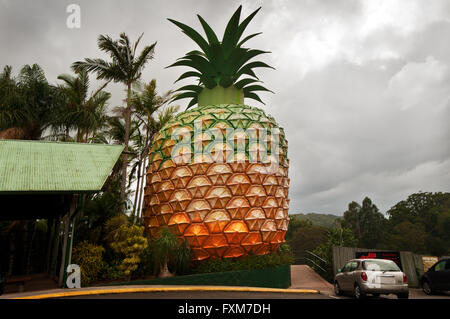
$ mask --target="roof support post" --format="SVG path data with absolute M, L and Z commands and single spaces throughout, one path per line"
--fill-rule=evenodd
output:
M 74 219 L 78 211 L 77 202 L 77 198 L 80 202 L 81 197 L 75 194 L 72 199 L 70 207 L 69 212 L 65 217 L 64 226 L 65 227 L 64 234 L 64 240 L 62 254 L 60 271 L 58 285 L 62 287 L 62 288 L 66 288 L 66 283 L 65 283 L 67 276 L 67 267 L 70 263 L 72 250 L 73 241 Z

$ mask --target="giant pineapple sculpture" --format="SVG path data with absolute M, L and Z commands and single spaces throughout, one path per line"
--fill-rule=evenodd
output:
M 271 67 L 261 61 L 247 62 L 256 56 L 267 52 L 241 47 L 245 42 L 260 33 L 250 35 L 241 40 L 244 30 L 259 9 L 240 22 L 240 6 L 228 23 L 221 43 L 207 23 L 198 15 L 208 40 L 191 28 L 179 22 L 169 19 L 198 44 L 202 51 L 192 51 L 170 66 L 188 66 L 194 69 L 183 74 L 177 81 L 191 77 L 198 78 L 198 84 L 182 86 L 175 99 L 191 98 L 186 111 L 179 114 L 162 128 L 154 138 L 150 156 L 145 193 L 145 208 L 144 219 L 147 232 L 156 237 L 161 227 L 167 227 L 180 237 L 189 241 L 194 261 L 211 258 L 230 258 L 256 254 L 262 255 L 276 250 L 283 243 L 288 224 L 288 191 L 289 187 L 287 145 L 283 130 L 279 128 L 273 117 L 266 114 L 261 109 L 244 105 L 244 97 L 262 102 L 255 91 L 269 91 L 261 86 L 253 70 L 258 67 Z

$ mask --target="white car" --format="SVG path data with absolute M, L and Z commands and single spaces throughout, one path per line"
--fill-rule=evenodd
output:
M 352 293 L 357 299 L 364 298 L 367 294 L 371 294 L 377 296 L 381 294 L 396 294 L 398 298 L 408 298 L 409 294 L 409 290 L 407 282 L 407 277 L 393 261 L 384 259 L 354 259 L 347 262 L 343 268 L 338 270 L 334 282 L 334 288 L 336 295 L 341 295 L 345 293 Z

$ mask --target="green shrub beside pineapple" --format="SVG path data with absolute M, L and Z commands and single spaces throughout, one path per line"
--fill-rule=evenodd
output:
M 72 263 L 80 266 L 81 274 L 81 283 L 82 287 L 86 286 L 95 281 L 99 280 L 101 277 L 101 272 L 104 266 L 102 257 L 105 250 L 102 246 L 93 245 L 87 241 L 83 241 L 75 247 L 72 252 Z

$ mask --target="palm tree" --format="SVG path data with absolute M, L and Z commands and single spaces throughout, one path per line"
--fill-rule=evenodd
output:
M 116 107 L 113 112 L 119 115 L 114 116 L 110 116 L 106 118 L 106 126 L 97 132 L 92 140 L 94 143 L 113 144 L 123 144 L 125 136 L 125 123 L 123 119 L 123 108 Z M 115 189 L 117 179 L 120 178 L 123 159 L 123 157 L 118 160 L 111 173 L 106 180 L 103 188 L 105 191 Z M 137 138 L 133 137 L 138 133 L 138 123 L 133 119 L 130 124 L 130 141 L 133 141 Z M 129 154 L 131 155 L 130 162 L 134 159 L 137 153 L 133 144 L 129 144 Z M 125 207 L 126 200 L 130 192 L 126 190 L 125 197 L 120 196 L 123 204 Z
M 162 228 L 158 237 L 153 244 L 154 250 L 154 254 L 156 266 L 155 268 L 159 270 L 159 277 L 162 278 L 174 276 L 169 272 L 168 263 L 170 259 L 174 257 L 177 252 L 178 248 L 178 240 L 177 236 L 170 232 L 168 228 Z
M 146 85 L 137 92 L 133 93 L 132 101 L 133 113 L 138 124 L 138 128 L 133 143 L 137 151 L 136 160 L 133 165 L 130 174 L 130 181 L 137 173 L 135 195 L 133 209 L 133 215 L 140 218 L 142 196 L 144 185 L 146 164 L 153 137 L 166 122 L 171 119 L 178 109 L 174 107 L 167 108 L 161 112 L 161 108 L 172 99 L 172 91 L 169 91 L 160 97 L 157 93 L 156 86 L 156 80 L 152 79 L 149 84 Z M 165 114 L 164 118 L 161 114 Z
M 58 79 L 63 81 L 65 85 L 61 87 L 65 96 L 65 102 L 60 109 L 59 124 L 64 130 L 64 140 L 69 140 L 69 133 L 70 129 L 77 129 L 76 142 L 87 142 L 91 134 L 93 139 L 96 131 L 106 125 L 107 120 L 105 106 L 110 97 L 110 93 L 103 91 L 109 81 L 104 84 L 94 93 L 88 98 L 89 84 L 89 79 L 87 71 L 80 71 L 76 77 L 66 74 L 58 75 Z
M 59 90 L 48 83 L 43 70 L 38 64 L 31 65 L 25 65 L 21 70 L 17 79 L 12 77 L 12 70 L 10 66 L 5 67 L 3 72 L 0 75 L 0 131 L 4 131 L 1 135 L 5 138 L 14 138 L 35 140 L 40 139 L 44 131 L 53 125 L 56 107 L 60 102 Z M 4 134 L 7 129 L 10 134 Z
M 119 40 L 113 40 L 110 36 L 100 35 L 98 39 L 98 47 L 110 56 L 111 61 L 107 61 L 99 58 L 94 59 L 86 58 L 85 61 L 78 61 L 73 63 L 72 67 L 75 72 L 83 71 L 92 72 L 97 74 L 97 79 L 103 79 L 109 81 L 119 82 L 125 84 L 127 89 L 126 109 L 124 117 L 125 121 L 125 131 L 124 142 L 126 151 L 123 154 L 122 174 L 121 185 L 121 196 L 125 200 L 125 190 L 127 174 L 128 158 L 127 154 L 128 150 L 131 114 L 131 101 L 132 85 L 140 79 L 143 69 L 148 61 L 153 58 L 156 42 L 149 46 L 145 46 L 141 53 L 137 54 L 136 49 L 143 35 L 143 33 L 132 46 L 126 33 L 121 33 Z

